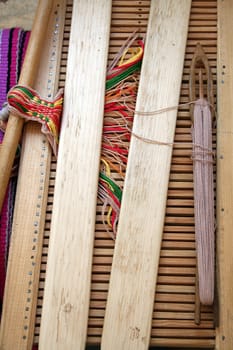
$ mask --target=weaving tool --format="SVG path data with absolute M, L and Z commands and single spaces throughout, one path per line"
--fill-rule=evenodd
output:
M 22 147 L 14 214 L 8 264 L 1 325 L 0 340 L 0 349 L 6 349 L 23 350 L 32 348 L 35 323 L 35 319 L 42 251 L 43 237 L 45 222 L 45 215 L 47 204 L 48 188 L 51 159 L 51 150 L 46 138 L 40 131 L 40 124 L 33 122 L 27 122 L 24 128 Z M 44 96 L 49 99 L 56 94 L 64 29 L 64 22 L 66 7 L 66 0 L 54 0 L 49 2 L 45 0 L 44 5 L 41 1 L 37 10 L 36 21 L 31 34 L 34 46 L 42 40 L 43 45 L 40 60 L 37 64 L 38 77 L 34 79 L 34 87 Z M 46 41 L 38 37 L 38 30 L 46 37 Z M 36 24 L 36 32 L 32 32 Z
M 107 0 L 76 0 L 73 5 L 73 10 L 67 71 L 64 100 L 64 111 L 60 138 L 52 222 L 42 318 L 39 346 L 40 349 L 75 350 L 85 348 L 87 330 L 91 276 L 96 210 L 97 190 L 104 108 L 105 82 L 111 18 L 111 1 Z
M 184 141 L 184 146 L 174 146 L 169 184 L 164 233 L 160 261 L 159 273 L 155 298 L 150 344 L 154 346 L 183 347 L 213 348 L 215 343 L 215 330 L 213 326 L 211 307 L 202 307 L 201 312 L 201 324 L 197 328 L 193 321 L 194 305 L 193 301 L 195 290 L 194 285 L 195 267 L 196 261 L 195 256 L 194 241 L 192 189 L 192 168 L 190 156 L 190 149 L 185 145 L 190 142 L 190 120 L 188 108 L 179 109 L 176 133 L 176 141 Z M 101 210 L 102 206 L 99 202 L 97 206 L 96 231 L 93 264 L 87 344 L 99 344 L 101 339 L 103 322 L 114 243 L 106 232 L 102 224 Z M 187 82 L 189 78 L 190 61 L 193 53 L 193 48 L 199 39 L 206 48 L 208 55 L 211 59 L 211 66 L 215 68 L 216 38 L 216 19 L 217 13 L 215 0 L 207 1 L 201 1 L 193 0 L 184 68 L 180 103 L 189 102 Z M 143 34 L 146 32 L 147 16 L 149 9 L 150 1 L 113 0 L 111 37 L 109 59 L 110 61 L 129 35 L 137 29 Z M 36 323 L 34 339 L 37 344 L 39 339 L 41 311 L 49 237 L 54 180 L 56 169 L 54 157 L 51 171 L 48 203 L 46 217 L 46 226 L 41 269 L 40 286 L 38 294 L 38 301 Z M 68 49 L 69 27 L 72 10 L 72 1 L 68 0 L 69 10 L 66 15 L 66 25 L 61 66 L 60 87 L 64 86 L 66 59 Z
M 149 344 L 155 287 L 157 276 L 167 194 L 168 180 L 170 170 L 171 150 L 170 145 L 151 145 L 133 137 L 131 141 L 119 222 L 113 260 L 101 346 L 102 350 L 115 349 L 147 349 Z M 191 1 L 165 1 L 151 1 L 150 14 L 145 49 L 137 98 L 136 109 L 136 114 L 134 118 L 133 132 L 139 135 L 169 143 L 173 142 L 176 119 L 176 109 L 158 117 L 140 116 L 140 112 L 156 110 L 165 106 L 177 105 L 180 91 L 184 55 Z M 174 24 L 179 22 L 179 26 Z
M 192 163 L 190 157 L 190 148 L 175 145 L 170 176 L 163 240 L 160 261 L 159 274 L 155 299 L 150 343 L 152 346 L 185 347 L 213 348 L 215 343 L 215 331 L 212 321 L 211 307 L 202 308 L 201 313 L 202 322 L 197 328 L 193 321 L 193 313 L 194 309 L 193 298 L 195 291 L 195 268 L 196 260 L 195 255 L 194 238 L 192 188 Z M 97 208 L 96 227 L 91 290 L 90 309 L 89 314 L 87 344 L 93 345 L 100 344 L 107 294 L 109 277 L 114 248 L 114 243 L 103 227 L 101 214 L 102 206 L 99 202 Z M 193 0 L 183 75 L 183 81 L 180 99 L 180 103 L 189 102 L 187 82 L 190 72 L 190 63 L 193 53 L 193 49 L 199 39 L 206 46 L 208 55 L 212 58 L 211 65 L 215 68 L 216 52 L 216 18 L 217 14 L 216 1 L 201 1 Z M 150 1 L 113 0 L 112 15 L 111 38 L 109 49 L 109 62 L 113 58 L 127 38 L 137 29 L 144 37 L 146 30 Z M 52 166 L 46 223 L 46 228 L 43 254 L 43 263 L 41 269 L 41 280 L 39 293 L 35 335 L 35 342 L 39 341 L 41 309 L 41 300 L 43 292 L 46 264 L 46 256 L 49 237 L 54 179 L 56 172 L 56 167 L 54 161 Z M 191 144 L 190 133 L 190 121 L 189 108 L 179 110 L 176 133 L 176 140 Z M 63 46 L 63 57 L 61 65 L 61 86 L 64 86 L 65 72 L 69 32 L 69 26 L 72 10 L 66 18 L 66 40 Z M 73 1 L 69 1 L 70 8 Z
M 195 229 L 197 256 L 198 274 L 199 284 L 198 282 L 200 300 L 202 304 L 212 304 L 214 299 L 215 248 L 215 227 L 214 204 L 213 161 L 212 138 L 212 118 L 211 109 L 214 103 L 213 90 L 213 80 L 207 57 L 204 52 L 200 44 L 198 43 L 191 63 L 190 86 L 190 101 L 197 101 L 190 107 L 193 124 L 192 132 L 193 144 L 194 180 L 194 200 L 195 222 Z M 206 75 L 206 91 L 204 91 L 205 86 L 204 81 Z M 200 88 L 197 95 L 197 85 Z M 196 83 L 197 79 L 197 71 L 199 84 Z

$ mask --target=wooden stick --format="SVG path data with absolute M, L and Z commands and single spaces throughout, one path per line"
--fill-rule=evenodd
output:
M 40 0 L 37 9 L 31 35 L 19 80 L 19 84 L 33 86 L 38 69 L 38 67 L 45 40 L 45 35 L 49 17 L 52 6 L 54 0 Z M 16 117 L 11 114 L 9 118 L 2 145 L 0 149 L 0 182 L 1 186 L 0 191 L 0 213 L 1 211 L 13 164 L 16 151 L 22 131 L 24 123 L 23 119 Z
M 101 349 L 106 350 L 124 349 L 131 350 L 148 349 L 149 345 L 154 298 L 165 212 L 172 148 L 168 145 L 151 144 L 143 142 L 139 137 L 132 137 L 127 168 L 125 183 L 110 282 L 102 339 Z M 151 1 L 150 15 L 136 107 L 137 111 L 147 112 L 178 104 L 182 74 L 191 1 L 181 0 L 169 0 L 165 2 L 161 0 Z M 173 142 L 176 122 L 176 109 L 156 116 L 142 116 L 137 112 L 134 121 L 133 133 L 150 139 L 167 143 Z
M 50 168 L 51 149 L 45 137 L 41 132 L 41 125 L 33 122 L 28 122 L 25 126 L 22 146 L 20 167 L 19 171 L 10 249 L 1 325 L 0 344 L 0 349 L 32 350 L 38 290 L 44 227 Z M 45 29 L 46 37 L 38 66 L 38 76 L 34 82 L 35 89 L 45 98 L 55 94 L 57 89 L 58 74 L 60 67 L 60 61 L 66 5 L 66 0 L 57 0 L 53 2 L 51 9 L 48 14 L 48 24 Z
M 201 308 L 199 292 L 199 286 L 198 269 L 196 265 L 195 287 L 195 303 L 194 318 L 195 324 L 199 325 L 201 321 Z
M 214 104 L 213 81 L 211 69 L 206 55 L 200 43 L 198 43 L 193 56 L 190 68 L 190 100 L 194 101 L 198 99 L 210 104 L 211 107 L 207 105 L 202 109 L 197 104 L 190 106 L 191 117 L 193 124 L 192 136 L 193 144 L 193 173 L 194 195 L 195 238 L 196 242 L 198 277 L 198 283 L 200 303 L 205 305 L 209 305 L 213 304 L 214 296 L 214 275 L 215 255 L 214 232 L 215 234 L 214 201 L 214 188 L 212 155 L 206 153 L 200 154 L 200 144 L 212 149 L 212 119 L 211 108 Z M 206 77 L 206 84 L 204 84 L 204 73 Z M 199 92 L 197 95 L 197 86 Z
M 111 16 L 111 0 L 75 0 L 73 10 L 65 91 L 63 120 L 62 124 L 58 158 L 50 242 L 49 247 L 47 270 L 39 345 L 40 349 L 75 350 L 85 348 L 87 331 L 94 236 L 96 212 L 96 204 L 98 184 L 105 90 L 105 80 Z
M 233 54 L 232 50 L 233 44 L 233 38 L 231 30 L 232 26 L 233 10 L 233 4 L 231 0 L 219 1 L 218 0 L 218 69 L 217 73 L 218 83 L 218 95 L 217 144 L 217 231 L 217 248 L 218 270 L 219 308 L 219 320 L 220 324 L 217 332 L 218 340 L 216 348 L 220 350 L 233 349 L 233 276 L 232 272 L 233 268 L 233 253 L 232 255 L 233 239 L 232 231 L 233 225 L 233 204 L 232 200 L 233 196 L 233 159 L 232 155 L 233 143 L 233 116 L 232 118 L 233 104 L 232 96 L 233 90 Z

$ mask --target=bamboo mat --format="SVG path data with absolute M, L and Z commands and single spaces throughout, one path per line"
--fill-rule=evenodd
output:
M 194 234 L 193 183 L 191 154 L 192 150 L 190 129 L 191 123 L 188 107 L 179 109 L 176 128 L 175 141 L 180 145 L 175 145 L 173 152 L 162 244 L 158 279 L 155 297 L 150 346 L 156 346 L 213 348 L 215 343 L 214 311 L 212 307 L 201 306 L 201 322 L 199 326 L 194 323 L 196 258 Z M 91 297 L 89 315 L 87 344 L 100 344 L 114 247 L 114 242 L 106 232 L 102 222 L 101 203 L 98 201 L 96 213 L 96 227 L 92 273 Z M 202 44 L 207 55 L 211 66 L 216 90 L 216 61 L 217 39 L 217 0 L 193 0 L 190 19 L 180 98 L 180 103 L 185 103 L 189 101 L 189 69 L 195 46 L 198 41 Z M 150 2 L 146 0 L 139 1 L 129 0 L 113 0 L 111 32 L 109 52 L 109 62 L 123 43 L 134 30 L 139 30 L 142 36 L 146 33 Z M 53 201 L 54 184 L 56 173 L 56 160 L 52 158 L 49 191 L 45 226 L 44 239 L 36 322 L 35 327 L 34 342 L 38 344 L 44 285 L 46 274 L 46 266 Z M 60 69 L 59 86 L 64 87 L 66 72 L 66 63 L 69 44 L 69 36 L 72 12 L 72 1 L 68 0 L 65 25 L 65 31 Z M 122 181 L 116 176 L 115 181 Z M 191 146 L 186 146 L 189 141 Z

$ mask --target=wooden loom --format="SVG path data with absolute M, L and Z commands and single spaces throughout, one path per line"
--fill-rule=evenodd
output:
M 231 246 L 232 238 L 229 237 L 232 225 L 231 210 L 232 176 L 231 144 L 232 140 L 231 119 L 225 117 L 231 113 L 231 105 L 227 97 L 232 89 L 231 77 L 232 55 L 227 55 L 227 49 L 233 46 L 228 34 L 233 7 L 229 0 L 220 3 L 217 12 L 217 0 L 202 1 L 192 0 L 188 35 L 179 103 L 185 103 L 189 101 L 188 81 L 190 64 L 196 43 L 200 42 L 205 49 L 212 69 L 216 90 L 217 72 L 216 66 L 217 56 L 217 39 L 219 43 L 218 87 L 218 109 L 219 113 L 218 136 L 219 166 L 217 182 L 218 241 L 220 304 L 219 328 L 216 324 L 213 307 L 201 306 L 200 315 L 200 326 L 194 323 L 195 301 L 195 282 L 196 266 L 194 233 L 191 146 L 187 148 L 187 142 L 191 142 L 189 106 L 178 110 L 175 141 L 184 142 L 184 146 L 179 144 L 174 146 L 171 165 L 160 259 L 154 305 L 150 342 L 151 346 L 211 348 L 228 349 L 233 346 L 233 333 L 231 329 L 232 308 L 231 279 Z M 47 149 L 39 133 L 39 129 L 32 124 L 27 127 L 28 142 L 36 136 L 39 147 L 42 152 L 39 157 L 46 158 L 43 168 L 49 176 L 48 180 L 43 180 L 44 194 L 47 198 L 39 211 L 35 207 L 34 214 L 42 232 L 44 232 L 43 241 L 37 241 L 31 227 L 35 222 L 34 216 L 30 225 L 24 229 L 27 234 L 24 244 L 16 252 L 12 249 L 10 256 L 11 271 L 8 275 L 8 286 L 5 299 L 1 335 L 1 349 L 11 349 L 10 344 L 14 344 L 14 349 L 31 349 L 32 343 L 38 344 L 39 338 L 50 229 L 56 168 L 56 159 L 42 153 Z M 114 243 L 106 232 L 101 219 L 101 205 L 97 202 L 89 312 L 86 344 L 100 344 L 103 326 L 114 247 Z M 113 0 L 108 60 L 111 59 L 131 33 L 138 29 L 141 34 L 146 33 L 151 1 Z M 58 79 L 58 87 L 64 87 L 66 75 L 67 55 L 69 48 L 69 37 L 72 13 L 72 1 L 68 0 L 65 8 L 65 1 L 54 1 L 49 23 L 48 32 L 56 30 L 54 19 L 59 15 L 60 42 L 63 36 L 62 21 L 65 23 L 62 45 L 60 66 L 54 67 L 54 73 Z M 36 265 L 39 275 L 39 286 L 36 285 L 37 275 L 31 267 L 32 250 L 37 253 Z M 30 164 L 41 158 L 31 158 L 31 154 L 27 155 L 26 147 L 22 157 L 22 164 Z M 26 271 L 32 271 L 33 284 L 32 295 L 27 296 L 29 279 Z M 15 276 L 19 275 L 20 283 L 26 288 L 14 289 Z M 21 255 L 25 258 L 24 266 L 16 265 Z M 40 182 L 42 177 L 38 176 L 31 185 L 32 188 Z M 21 195 L 26 193 L 26 184 L 19 188 Z M 47 58 L 51 56 L 49 39 L 47 44 Z M 16 317 L 15 310 L 19 309 L 19 303 L 23 313 L 19 310 Z M 48 181 L 48 198 L 46 192 L 46 185 Z M 219 30 L 219 37 L 217 37 L 217 23 Z M 8 318 L 8 327 L 4 326 Z M 36 83 L 40 85 L 40 77 Z M 55 52 L 60 52 L 58 46 Z M 43 207 L 46 211 L 43 216 Z M 12 304 L 12 309 L 7 307 Z

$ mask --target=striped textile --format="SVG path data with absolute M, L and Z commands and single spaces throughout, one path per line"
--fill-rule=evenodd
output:
M 18 80 L 20 71 L 25 54 L 30 34 L 31 33 L 20 28 L 13 28 L 9 29 L 0 29 L 0 110 L 6 100 L 8 90 L 16 85 Z M 7 260 L 9 241 L 11 230 L 13 211 L 14 198 L 16 189 L 16 177 L 13 175 L 9 183 L 2 210 L 0 214 L 0 303 L 2 303 L 3 297 L 6 273 Z M 1 144 L 5 134 L 0 129 L 0 142 Z

